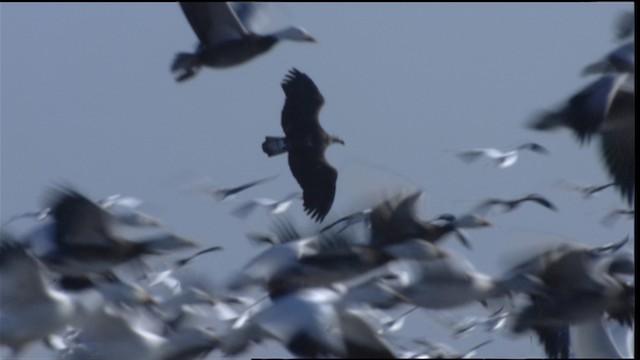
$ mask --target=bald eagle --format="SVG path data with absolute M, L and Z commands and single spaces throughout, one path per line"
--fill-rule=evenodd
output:
M 305 74 L 294 68 L 285 76 L 282 85 L 286 98 L 282 113 L 281 122 L 285 137 L 275 137 L 267 136 L 262 145 L 262 149 L 269 157 L 288 152 L 288 159 L 291 172 L 303 190 L 303 205 L 306 213 L 319 222 L 323 220 L 331 208 L 336 190 L 337 170 L 328 163 L 324 155 L 326 148 L 333 143 L 345 144 L 342 139 L 328 134 L 324 131 L 319 122 L 319 112 L 324 102 L 324 98 L 312 80 Z

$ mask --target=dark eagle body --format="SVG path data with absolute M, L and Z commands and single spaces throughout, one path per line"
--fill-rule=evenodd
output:
M 331 208 L 335 194 L 335 187 L 337 179 L 337 171 L 327 161 L 324 155 L 326 148 L 333 143 L 345 144 L 341 139 L 327 134 L 322 128 L 319 122 L 319 112 L 325 100 L 317 87 L 308 76 L 294 68 L 286 76 L 282 84 L 286 97 L 281 119 L 281 124 L 285 134 L 285 138 L 273 137 L 267 137 L 262 145 L 262 149 L 268 156 L 272 156 L 288 152 L 289 166 L 293 175 L 303 190 L 303 205 L 306 212 L 317 221 L 322 221 Z

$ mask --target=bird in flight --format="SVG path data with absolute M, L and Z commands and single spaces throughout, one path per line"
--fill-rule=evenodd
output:
M 483 215 L 487 213 L 490 208 L 497 205 L 503 207 L 503 212 L 510 212 L 514 210 L 519 207 L 522 203 L 527 202 L 534 202 L 540 205 L 553 211 L 558 211 L 555 205 L 545 198 L 538 194 L 530 194 L 520 198 L 509 200 L 493 198 L 488 199 L 481 203 L 474 211 Z
M 281 124 L 286 137 L 277 137 L 267 136 L 262 145 L 262 149 L 269 157 L 288 152 L 288 158 L 289 166 L 293 175 L 303 190 L 303 206 L 305 211 L 313 219 L 320 222 L 324 219 L 333 204 L 336 188 L 337 170 L 329 164 L 324 155 L 326 148 L 333 143 L 345 144 L 343 140 L 324 131 L 319 122 L 319 112 L 324 102 L 324 98 L 311 78 L 293 67 L 285 77 L 282 85 L 286 98 L 282 113 Z
M 624 74 L 604 75 L 567 100 L 565 104 L 557 110 L 544 112 L 538 115 L 528 126 L 534 130 L 548 131 L 563 127 L 571 129 L 581 144 L 587 143 L 595 135 L 599 135 L 600 141 L 600 151 L 604 164 L 622 196 L 629 204 L 633 203 L 635 188 L 635 89 L 626 82 L 633 79 L 630 74 Z
M 181 52 L 176 55 L 170 70 L 176 74 L 176 82 L 182 82 L 195 76 L 202 66 L 207 66 L 213 68 L 226 68 L 242 64 L 268 51 L 281 40 L 289 40 L 305 42 L 315 42 L 314 38 L 304 29 L 292 26 L 270 34 L 261 35 L 252 31 L 253 24 L 265 18 L 263 5 L 258 3 L 198 2 L 181 2 L 180 5 L 189 23 L 199 39 L 199 45 L 194 53 Z
M 548 150 L 539 144 L 533 143 L 525 143 L 510 151 L 504 152 L 494 148 L 481 148 L 462 150 L 456 152 L 456 155 L 465 162 L 469 163 L 477 160 L 480 156 L 484 156 L 490 158 L 494 161 L 494 167 L 502 169 L 514 165 L 518 159 L 518 154 L 520 150 L 526 149 L 537 153 L 548 154 Z

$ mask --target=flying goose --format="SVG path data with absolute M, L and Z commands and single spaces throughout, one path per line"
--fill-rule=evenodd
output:
M 516 314 L 513 330 L 517 333 L 530 329 L 536 332 L 549 357 L 569 357 L 569 325 L 578 324 L 595 319 L 600 319 L 605 314 L 622 324 L 632 325 L 635 311 L 634 300 L 634 286 L 626 283 L 619 276 L 634 274 L 634 262 L 632 253 L 617 251 L 628 241 L 628 237 L 618 243 L 592 248 L 579 244 L 568 243 L 553 247 L 530 257 L 511 270 L 511 276 L 521 274 L 529 278 L 538 279 L 545 288 L 543 294 L 529 294 L 531 302 Z
M 333 203 L 336 189 L 337 171 L 327 161 L 324 155 L 326 148 L 333 143 L 345 144 L 343 140 L 335 136 L 327 134 L 319 123 L 319 112 L 324 102 L 324 98 L 313 81 L 305 74 L 294 68 L 285 76 L 282 86 L 286 96 L 286 100 L 282 111 L 281 124 L 286 137 L 275 137 L 267 136 L 262 145 L 262 149 L 269 157 L 288 152 L 289 166 L 293 175 L 303 190 L 303 205 L 305 212 L 318 222 L 322 221 L 329 211 Z
M 334 233 L 335 236 L 348 227 L 359 222 L 365 222 L 366 226 L 371 229 L 371 245 L 378 247 L 390 244 L 399 243 L 412 239 L 422 239 L 432 243 L 436 243 L 443 239 L 445 235 L 454 232 L 463 245 L 470 248 L 470 245 L 462 229 L 488 226 L 492 225 L 488 221 L 474 214 L 468 214 L 458 217 L 451 214 L 443 214 L 429 221 L 420 219 L 418 215 L 418 205 L 424 196 L 424 191 L 417 191 L 408 195 L 400 192 L 372 208 L 368 208 L 348 215 L 337 220 L 321 229 L 324 232 L 343 222 L 347 224 Z
M 483 202 L 473 211 L 482 214 L 486 214 L 492 207 L 497 205 L 502 206 L 504 212 L 510 212 L 514 210 L 519 207 L 522 203 L 527 202 L 533 202 L 539 204 L 544 207 L 548 209 L 554 211 L 558 211 L 555 205 L 545 198 L 538 194 L 530 194 L 523 197 L 510 200 L 501 199 L 493 198 L 488 199 Z
M 366 284 L 364 289 L 369 289 L 367 293 L 371 303 L 377 306 L 388 306 L 399 300 L 414 305 L 426 308 L 439 309 L 458 307 L 477 301 L 483 303 L 488 299 L 501 297 L 507 295 L 511 290 L 526 289 L 532 292 L 538 292 L 539 286 L 520 276 L 509 276 L 501 279 L 497 279 L 476 271 L 470 262 L 463 258 L 459 258 L 438 248 L 430 243 L 419 240 L 426 251 L 422 253 L 413 245 L 413 254 L 387 262 L 383 271 L 376 269 L 371 273 L 379 279 L 370 285 Z
M 559 184 L 566 189 L 573 190 L 582 194 L 585 199 L 593 197 L 602 191 L 612 186 L 616 186 L 614 182 L 612 182 L 600 185 L 581 185 L 566 181 L 561 181 Z
M 182 238 L 167 231 L 162 231 L 139 241 L 132 241 L 117 235 L 115 228 L 123 224 L 118 218 L 76 191 L 65 187 L 52 189 L 50 194 L 51 212 L 53 222 L 37 228 L 29 237 L 30 245 L 45 250 L 41 253 L 36 250 L 36 254 L 51 270 L 73 276 L 83 276 L 89 273 L 105 273 L 117 265 L 140 257 L 144 255 L 157 254 L 168 251 L 197 245 L 192 241 Z
M 275 200 L 267 198 L 256 198 L 248 201 L 235 208 L 232 212 L 233 215 L 240 218 L 246 218 L 256 207 L 261 206 L 269 210 L 269 215 L 275 215 L 283 213 L 288 209 L 295 199 L 302 199 L 302 192 L 294 192 L 289 194 L 280 200 Z
M 512 150 L 504 152 L 494 148 L 481 148 L 461 150 L 457 151 L 456 154 L 459 158 L 465 162 L 469 163 L 477 160 L 479 157 L 484 156 L 492 159 L 496 168 L 502 169 L 514 165 L 518 159 L 518 155 L 519 151 L 524 149 L 543 154 L 548 154 L 548 150 L 542 146 L 538 144 L 530 142 L 518 146 Z
M 528 125 L 532 129 L 545 131 L 563 127 L 570 128 L 581 143 L 587 142 L 595 135 L 599 135 L 601 142 L 601 154 L 606 167 L 609 173 L 623 197 L 630 205 L 633 201 L 635 190 L 635 89 L 624 83 L 630 78 L 629 74 L 604 75 L 570 98 L 559 110 L 546 112 L 539 115 Z
M 233 199 L 237 194 L 254 186 L 274 180 L 278 175 L 271 176 L 248 182 L 238 186 L 222 188 L 214 184 L 212 180 L 208 178 L 203 179 L 187 186 L 183 189 L 185 190 L 201 192 L 211 196 L 218 201 L 224 201 L 228 199 Z
M 248 61 L 268 51 L 281 40 L 289 40 L 307 42 L 315 42 L 314 38 L 302 28 L 291 26 L 271 34 L 263 35 L 252 32 L 252 19 L 265 15 L 259 13 L 261 4 L 255 3 L 235 4 L 235 8 L 229 2 L 205 2 L 199 3 L 181 2 L 180 5 L 189 23 L 199 39 L 199 45 L 194 53 L 178 53 L 171 67 L 172 72 L 177 73 L 176 81 L 181 82 L 194 77 L 203 65 L 213 68 L 224 68 L 238 65 Z
M 283 344 L 293 355 L 306 357 L 371 358 L 396 358 L 395 354 L 389 343 L 378 335 L 374 327 L 359 310 L 358 306 L 347 304 L 341 291 L 331 288 L 312 287 L 299 290 L 274 298 L 270 305 L 235 323 L 228 334 L 221 338 L 221 349 L 227 354 L 236 355 L 245 350 L 252 341 L 271 338 Z
M 137 311 L 123 311 L 105 307 L 88 316 L 83 327 L 77 335 L 71 337 L 63 358 L 72 360 L 89 359 L 155 359 L 170 360 L 193 359 L 198 354 L 206 354 L 215 348 L 219 342 L 213 333 L 197 328 L 181 328 L 163 335 L 162 330 L 163 322 L 155 317 L 152 322 Z

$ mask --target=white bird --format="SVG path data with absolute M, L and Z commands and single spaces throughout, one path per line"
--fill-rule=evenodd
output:
M 232 211 L 233 215 L 240 218 L 245 218 L 259 206 L 263 207 L 268 210 L 269 215 L 277 215 L 285 212 L 296 199 L 302 199 L 302 192 L 297 191 L 290 194 L 279 200 L 275 200 L 267 198 L 256 198 L 248 201 L 240 205 Z
M 494 148 L 481 148 L 462 150 L 457 151 L 456 154 L 460 159 L 468 163 L 475 161 L 482 156 L 492 159 L 495 167 L 501 169 L 512 166 L 517 162 L 519 151 L 524 149 L 543 154 L 547 154 L 549 153 L 547 149 L 540 145 L 535 143 L 526 143 L 516 147 L 512 150 L 504 152 Z
M 497 298 L 506 295 L 511 291 L 525 289 L 537 293 L 539 290 L 536 284 L 528 282 L 525 277 L 510 276 L 503 279 L 495 279 L 485 274 L 476 271 L 468 261 L 462 258 L 455 257 L 434 245 L 425 241 L 417 239 L 385 247 L 386 252 L 397 255 L 396 259 L 388 262 L 382 267 L 361 276 L 362 281 L 347 294 L 350 298 L 362 300 L 379 307 L 389 307 L 401 302 L 432 309 L 441 309 L 459 307 L 476 301 L 482 303 L 491 298 Z
M 142 318 L 141 314 L 129 311 L 124 311 L 106 307 L 88 317 L 84 325 L 76 335 L 69 339 L 68 349 L 64 352 L 64 358 L 70 360 L 79 359 L 147 359 L 170 360 L 193 359 L 198 358 L 200 354 L 207 353 L 217 346 L 218 341 L 215 335 L 207 331 L 195 328 L 186 328 L 175 331 L 165 336 L 161 332 L 161 324 L 155 324 Z
M 478 205 L 472 212 L 482 215 L 486 215 L 489 211 L 489 210 L 495 206 L 501 206 L 503 210 L 503 213 L 510 212 L 521 206 L 522 203 L 527 202 L 531 202 L 536 203 L 552 211 L 558 211 L 555 205 L 541 195 L 533 193 L 522 197 L 508 200 L 495 198 L 489 198 Z
M 234 325 L 226 338 L 221 338 L 221 349 L 227 353 L 233 355 L 245 350 L 251 340 L 258 341 L 262 339 L 271 338 L 280 342 L 296 356 L 310 357 L 327 356 L 343 358 L 348 357 L 366 358 L 395 357 L 394 353 L 389 344 L 379 336 L 373 325 L 367 321 L 358 309 L 350 308 L 343 300 L 343 294 L 335 289 L 323 288 L 307 288 L 276 297 L 271 304 L 256 312 Z
M 248 61 L 266 52 L 281 40 L 289 40 L 305 42 L 315 42 L 314 38 L 304 29 L 292 26 L 270 34 L 262 35 L 254 32 L 252 22 L 264 15 L 259 3 L 247 3 L 233 6 L 227 2 L 222 3 L 208 2 L 197 3 L 181 2 L 181 7 L 188 21 L 199 40 L 199 44 L 195 53 L 178 53 L 171 67 L 172 72 L 178 73 L 175 81 L 181 82 L 195 76 L 201 67 L 224 68 L 238 65 Z

